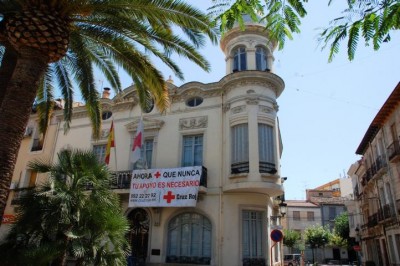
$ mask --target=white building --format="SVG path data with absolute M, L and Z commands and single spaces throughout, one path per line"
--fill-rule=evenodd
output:
M 270 41 L 263 26 L 248 22 L 244 32 L 236 26 L 221 39 L 221 48 L 226 56 L 226 76 L 214 83 L 191 82 L 178 87 L 170 82 L 169 87 L 171 107 L 164 115 L 153 109 L 143 113 L 138 104 L 135 88 L 131 86 L 112 99 L 102 98 L 103 122 L 103 138 L 97 141 L 91 139 L 91 127 L 85 107 L 75 107 L 69 134 L 63 135 L 62 112 L 57 113 L 58 124 L 55 143 L 52 149 L 53 161 L 58 151 L 68 148 L 92 149 L 99 155 L 99 160 L 104 161 L 108 133 L 112 120 L 114 125 L 116 147 L 112 148 L 109 169 L 115 173 L 116 180 L 111 186 L 121 197 L 126 216 L 131 222 L 130 238 L 133 256 L 140 264 L 146 261 L 146 265 L 190 265 L 194 264 L 231 266 L 240 265 L 279 265 L 282 254 L 278 244 L 270 256 L 272 242 L 270 238 L 270 217 L 278 214 L 272 198 L 283 194 L 280 172 L 281 142 L 277 117 L 278 107 L 277 100 L 284 88 L 284 81 L 272 72 L 276 43 Z M 134 165 L 130 163 L 132 143 L 141 115 L 144 123 L 144 145 L 143 158 L 150 171 L 168 172 L 170 168 L 202 166 L 200 187 L 193 206 L 183 207 L 176 205 L 165 207 L 156 203 L 141 207 L 129 207 L 129 189 Z M 172 188 L 162 196 L 177 194 L 178 189 Z M 174 197 L 169 202 L 177 202 L 179 197 Z M 13 177 L 17 183 L 19 176 Z

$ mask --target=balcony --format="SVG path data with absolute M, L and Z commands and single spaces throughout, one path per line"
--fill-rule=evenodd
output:
M 366 171 L 362 178 L 361 184 L 364 186 L 368 185 L 368 182 L 372 179 L 377 178 L 383 175 L 387 170 L 387 163 L 383 156 L 377 156 L 375 160 L 371 165 Z
M 378 225 L 378 213 L 375 213 L 375 214 L 368 216 L 368 218 L 367 227 L 370 228 L 375 226 Z
M 378 155 L 375 161 L 375 169 L 376 173 L 374 173 L 378 176 L 381 176 L 386 172 L 387 162 L 383 156 L 381 154 L 379 157 Z
M 389 204 L 387 204 L 382 207 L 384 208 L 380 208 L 378 213 L 378 217 L 379 221 L 383 221 L 387 219 L 391 218 L 392 214 L 391 209 Z
M 394 141 L 388 146 L 387 151 L 389 159 L 389 160 L 391 163 L 395 163 L 399 161 L 400 161 L 400 144 L 398 140 Z

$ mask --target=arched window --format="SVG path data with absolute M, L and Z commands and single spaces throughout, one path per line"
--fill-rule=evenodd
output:
M 211 223 L 207 218 L 197 213 L 191 213 L 184 213 L 175 217 L 169 222 L 168 229 L 167 255 L 166 262 L 168 263 L 178 263 L 193 264 L 210 265 L 211 257 Z
M 256 48 L 256 70 L 264 71 L 269 69 L 267 59 L 267 51 L 264 47 L 260 47 L 260 46 Z
M 246 54 L 246 50 L 245 47 L 239 47 L 235 49 L 233 53 L 234 57 L 233 68 L 233 72 L 247 70 Z

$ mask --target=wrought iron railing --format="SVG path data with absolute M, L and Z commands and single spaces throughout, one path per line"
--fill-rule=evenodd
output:
M 400 155 L 400 144 L 398 140 L 397 140 L 395 141 L 394 141 L 388 146 L 387 151 L 389 159 L 390 160 L 391 160 L 395 157 Z
M 273 163 L 260 161 L 259 164 L 259 172 L 262 173 L 266 173 L 275 174 L 277 171 L 275 167 L 275 164 Z
M 231 172 L 232 174 L 247 173 L 249 172 L 249 162 L 241 162 L 237 163 L 232 163 L 231 166 Z

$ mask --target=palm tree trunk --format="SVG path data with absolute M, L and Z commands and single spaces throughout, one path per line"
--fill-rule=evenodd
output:
M 17 54 L 14 48 L 10 47 L 12 46 L 6 42 L 4 42 L 5 52 L 3 55 L 2 61 L 0 65 L 0 107 L 1 105 L 5 95 L 8 83 L 9 82 L 11 78 L 16 65 L 18 55 Z
M 18 51 L 19 56 L 12 76 L 7 86 L 5 95 L 0 107 L 0 143 L 1 147 L 0 152 L 0 215 L 3 216 L 6 205 L 8 193 L 13 174 L 19 148 L 23 137 L 24 131 L 30 116 L 32 107 L 40 81 L 44 73 L 47 66 L 47 57 L 41 54 L 37 50 L 27 47 L 21 47 Z

